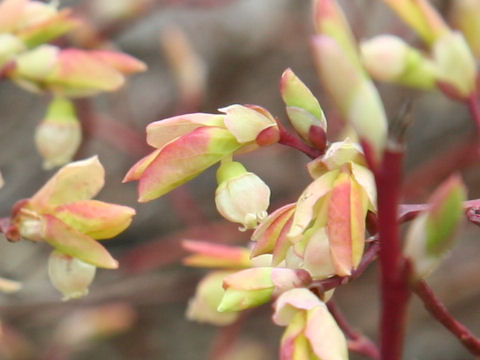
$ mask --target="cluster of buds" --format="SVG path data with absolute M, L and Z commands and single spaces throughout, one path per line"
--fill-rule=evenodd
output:
M 44 159 L 44 167 L 48 168 L 62 165 L 70 161 L 78 149 L 81 139 L 80 127 L 71 105 L 58 105 L 58 98 L 65 98 L 91 96 L 100 92 L 117 90 L 125 81 L 125 75 L 146 70 L 144 63 L 128 55 L 119 52 L 107 50 L 84 50 L 72 48 L 63 49 L 46 43 L 77 28 L 80 22 L 73 17 L 69 8 L 59 11 L 56 4 L 30 0 L 6 0 L 0 3 L 0 67 L 3 77 L 7 77 L 26 90 L 38 93 L 50 92 L 56 97 L 51 104 L 44 122 L 37 127 L 36 143 L 40 153 Z
M 238 317 L 240 311 L 269 302 L 286 291 L 295 288 L 308 286 L 312 280 L 308 272 L 301 269 L 293 269 L 274 267 L 269 266 L 270 261 L 268 257 L 258 257 L 250 260 L 251 252 L 245 248 L 214 244 L 196 241 L 186 241 L 182 244 L 189 251 L 194 253 L 184 260 L 185 265 L 198 267 L 217 268 L 209 274 L 198 284 L 195 296 L 190 302 L 187 311 L 187 317 L 192 320 L 212 323 L 218 325 L 226 325 L 235 321 Z
M 290 268 L 302 268 L 308 270 L 314 279 L 323 279 L 334 275 L 347 276 L 357 267 L 362 257 L 365 245 L 365 218 L 368 210 L 375 211 L 376 195 L 373 175 L 365 166 L 365 161 L 359 146 L 347 140 L 332 144 L 325 155 L 311 162 L 308 166 L 314 180 L 301 194 L 296 204 L 289 204 L 272 213 L 266 220 L 258 226 L 251 239 L 256 242 L 251 255 L 272 254 L 273 265 L 283 264 Z
M 477 25 L 480 11 L 480 1 L 463 1 L 455 2 L 453 9 L 453 22 L 461 31 L 452 30 L 428 1 L 400 1 L 384 0 L 423 40 L 430 47 L 430 54 L 425 54 L 414 48 L 398 37 L 391 35 L 380 35 L 361 44 L 362 63 L 373 78 L 380 81 L 392 82 L 424 89 L 430 89 L 437 87 L 456 98 L 465 99 L 477 91 L 476 86 L 477 73 L 475 56 L 478 57 L 480 29 Z
M 94 276 L 96 267 L 114 269 L 118 267 L 118 263 L 102 245 L 96 240 L 107 239 L 115 236 L 125 230 L 129 225 L 135 212 L 132 208 L 91 199 L 100 191 L 104 184 L 104 169 L 96 156 L 88 159 L 71 163 L 63 167 L 35 194 L 30 198 L 19 202 L 14 208 L 11 221 L 18 231 L 22 238 L 36 242 L 46 242 L 55 248 L 49 260 L 49 275 L 54 286 L 63 293 L 65 299 L 77 297 L 85 295 Z
M 158 149 L 139 161 L 132 167 L 124 178 L 124 182 L 138 180 L 139 201 L 144 202 L 152 200 L 165 194 L 195 177 L 214 164 L 237 153 L 251 151 L 261 146 L 271 145 L 279 140 L 279 129 L 276 121 L 268 111 L 258 106 L 232 105 L 219 110 L 225 114 L 214 114 L 196 113 L 177 116 L 152 123 L 147 128 L 147 143 Z
M 387 126 L 386 115 L 379 94 L 362 65 L 357 49 L 356 43 L 347 21 L 341 9 L 334 0 L 315 0 L 314 5 L 314 21 L 317 34 L 313 39 L 314 58 L 324 87 L 329 93 L 344 117 L 354 128 L 364 147 L 368 148 L 372 163 L 379 163 L 383 155 L 383 150 L 386 144 Z

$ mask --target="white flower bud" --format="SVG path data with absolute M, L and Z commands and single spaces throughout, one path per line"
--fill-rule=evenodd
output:
M 50 280 L 54 287 L 62 293 L 64 301 L 82 297 L 88 294 L 88 288 L 94 278 L 96 270 L 95 266 L 84 262 L 74 257 L 67 255 L 55 250 L 50 255 L 48 265 L 48 272 Z

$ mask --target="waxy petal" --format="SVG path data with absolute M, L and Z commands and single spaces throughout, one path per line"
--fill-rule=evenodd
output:
M 265 114 L 251 107 L 236 104 L 223 108 L 219 109 L 219 111 L 226 113 L 225 121 L 225 125 L 240 143 L 245 143 L 255 141 L 258 135 L 264 130 L 270 127 L 277 126 L 276 122 L 272 118 L 271 116 L 265 116 Z
M 322 303 L 321 302 L 318 297 L 309 290 L 305 288 L 296 288 L 287 291 L 280 295 L 276 301 L 274 307 L 275 311 L 272 319 L 277 325 L 284 326 L 290 323 L 299 310 L 309 310 Z
M 43 209 L 51 208 L 72 202 L 89 199 L 95 196 L 101 189 L 104 185 L 104 178 L 105 172 L 103 167 L 96 156 L 90 158 L 70 163 L 61 168 L 29 201 L 29 206 L 39 211 Z
M 63 205 L 55 209 L 55 217 L 61 220 L 75 229 L 95 239 L 107 239 L 115 236 L 122 232 L 130 225 L 132 218 L 135 214 L 135 210 L 129 207 L 104 202 L 95 200 L 84 200 Z
M 311 161 L 307 165 L 308 171 L 313 178 L 317 178 L 325 173 L 329 171 L 338 169 L 345 164 L 349 163 L 353 163 L 366 166 L 365 159 L 360 145 L 353 142 L 348 138 L 343 141 L 332 143 L 329 147 L 325 155 Z
M 176 116 L 151 123 L 147 127 L 147 143 L 152 146 L 160 149 L 161 148 L 173 140 L 189 133 L 200 127 L 207 126 L 212 126 L 223 127 L 223 123 L 224 115 L 219 115 L 203 113 L 191 113 L 193 114 L 188 114 Z
M 45 223 L 45 241 L 63 253 L 72 256 L 92 265 L 99 267 L 113 269 L 118 268 L 118 263 L 101 244 L 90 237 L 78 231 L 51 215 L 44 215 Z
M 276 247 L 276 243 L 280 241 L 279 237 L 282 233 L 286 238 L 286 231 L 284 231 L 287 223 L 294 213 L 296 204 L 292 203 L 293 204 L 288 204 L 276 210 L 267 217 L 256 229 L 252 235 L 251 240 L 256 242 L 252 250 L 251 256 L 254 257 L 264 254 L 273 252 Z
M 306 339 L 302 334 L 304 330 L 306 323 L 306 314 L 303 312 L 297 312 L 293 317 L 289 323 L 285 331 L 282 336 L 280 348 L 280 360 L 311 359 L 307 356 L 301 357 L 301 352 L 306 346 L 302 346 Z
M 329 172 L 314 180 L 303 192 L 299 198 L 295 212 L 293 223 L 290 232 L 288 233 L 288 237 L 294 240 L 306 230 L 317 216 L 316 216 L 315 211 L 317 203 L 322 197 L 329 193 L 338 174 L 338 170 L 334 170 Z
M 325 279 L 335 274 L 335 268 L 332 262 L 330 245 L 325 226 L 320 228 L 313 230 L 307 241 L 303 252 L 304 264 L 304 268 L 308 270 L 314 279 Z
M 216 127 L 201 127 L 186 135 L 166 145 L 148 167 L 143 174 L 139 182 L 139 202 L 146 202 L 159 197 L 197 176 L 206 169 L 241 147 L 228 130 Z
M 325 360 L 348 360 L 348 351 L 347 342 L 345 336 L 324 303 L 319 303 L 315 308 L 308 311 L 307 314 L 306 325 L 304 334 L 307 337 L 315 355 L 320 359 Z

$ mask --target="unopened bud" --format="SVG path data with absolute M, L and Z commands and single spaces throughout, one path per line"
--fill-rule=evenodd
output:
M 25 45 L 19 38 L 12 34 L 8 33 L 0 34 L 0 67 L 2 67 L 16 55 L 25 49 Z
M 88 294 L 88 288 L 95 276 L 96 268 L 95 266 L 84 262 L 76 258 L 55 250 L 50 255 L 48 265 L 48 270 L 49 278 L 54 287 L 62 293 L 64 301 L 82 297 Z
M 390 82 L 394 82 L 405 85 L 425 89 L 429 89 L 435 87 L 435 68 L 433 63 L 422 55 L 419 51 L 411 47 L 400 38 L 392 35 L 381 35 L 362 43 L 360 47 L 363 64 L 371 76 L 376 80 Z
M 35 134 L 35 141 L 38 150 L 44 160 L 43 165 L 44 169 L 49 169 L 53 167 L 63 165 L 71 161 L 77 151 L 81 141 L 81 126 L 76 116 L 74 106 L 69 100 L 58 98 L 53 100 L 49 107 L 46 118 L 37 126 Z
M 244 229 L 252 229 L 256 227 L 261 220 L 267 216 L 267 209 L 269 205 L 270 195 L 270 189 L 258 176 L 253 173 L 249 172 L 238 162 L 228 161 L 221 164 L 217 174 L 219 185 L 216 190 L 215 201 L 217 209 L 222 216 L 230 221 L 242 224 Z

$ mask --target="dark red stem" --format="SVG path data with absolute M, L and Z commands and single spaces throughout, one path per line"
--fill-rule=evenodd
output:
M 387 149 L 383 155 L 382 163 L 375 173 L 378 197 L 378 225 L 380 249 L 380 265 L 382 310 L 381 321 L 381 360 L 400 360 L 402 356 L 408 301 L 410 293 L 404 268 L 401 247 L 398 217 L 398 208 L 401 186 L 403 159 L 403 150 L 398 149 Z
M 280 136 L 279 143 L 293 148 L 302 152 L 308 156 L 312 159 L 314 159 L 324 154 L 324 151 L 319 150 L 310 146 L 304 142 L 297 136 L 287 131 L 283 125 L 278 121 L 277 122 L 279 128 Z
M 470 352 L 478 357 L 480 354 L 480 339 L 476 337 L 469 329 L 455 319 L 444 305 L 435 295 L 427 283 L 423 281 L 419 281 L 414 285 L 412 290 L 423 302 L 426 309 L 446 328 L 459 339 L 459 340 Z
M 335 319 L 337 323 L 347 337 L 348 339 L 348 346 L 350 350 L 364 355 L 369 357 L 373 359 L 379 359 L 379 351 L 375 343 L 374 343 L 366 336 L 352 327 L 343 314 L 340 309 L 334 301 L 330 300 L 327 304 L 329 310 L 332 315 Z

